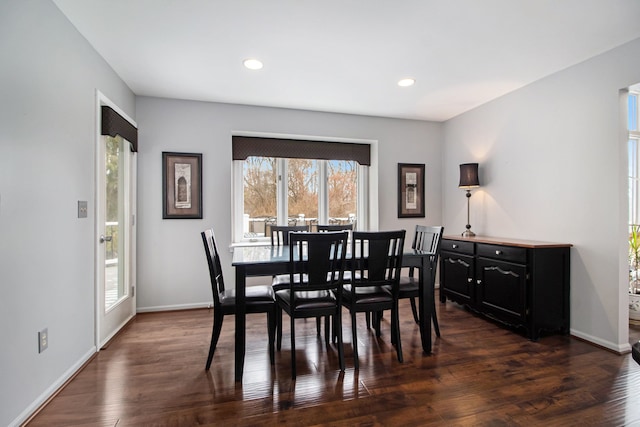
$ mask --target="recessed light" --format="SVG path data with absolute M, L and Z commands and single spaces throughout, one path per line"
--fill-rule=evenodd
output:
M 251 59 L 245 59 L 243 62 L 244 66 L 249 69 L 254 70 L 258 70 L 262 68 L 263 68 L 263 63 L 257 59 L 253 59 L 249 58 Z
M 415 79 L 411 78 L 405 78 L 398 81 L 398 85 L 402 87 L 406 87 L 414 85 L 415 81 Z

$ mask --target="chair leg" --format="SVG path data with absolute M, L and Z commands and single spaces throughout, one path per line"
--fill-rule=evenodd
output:
M 269 344 L 269 351 L 270 361 L 271 365 L 274 365 L 275 359 L 274 343 L 275 339 L 276 329 L 276 315 L 275 308 L 267 313 L 268 330 Z
M 440 337 L 440 333 L 439 326 L 437 318 L 436 308 L 435 299 L 434 300 L 432 308 L 432 318 L 435 332 L 437 337 Z
M 391 331 L 391 342 L 393 346 L 395 346 L 397 341 L 396 329 L 394 328 L 393 321 L 390 329 Z M 392 321 L 393 319 L 393 314 L 392 316 Z
M 224 316 L 220 310 L 214 310 L 214 317 L 212 333 L 209 352 L 206 364 L 205 370 L 209 370 L 211 365 L 213 356 L 219 339 L 222 327 Z
M 296 378 L 296 362 L 295 339 L 295 319 L 292 315 L 290 318 L 291 327 L 291 333 L 290 331 L 291 339 L 291 361 L 292 379 L 295 380 Z
M 341 372 L 345 372 L 345 368 L 344 351 L 343 344 L 342 327 L 336 329 L 335 326 L 341 324 L 341 307 L 338 307 L 338 312 L 333 316 L 334 322 L 334 331 L 333 336 L 337 336 L 338 344 L 338 351 L 340 368 Z
M 394 329 L 396 338 L 395 337 L 396 344 L 395 344 L 397 352 L 397 357 L 399 362 L 403 364 L 403 357 L 401 341 L 400 333 L 399 310 L 396 300 L 395 306 L 392 310 L 392 329 Z
M 411 297 L 410 300 L 411 307 L 415 323 L 419 324 L 419 317 L 417 311 L 416 303 L 415 298 Z
M 325 316 L 325 343 L 327 347 L 329 347 L 331 340 L 330 336 L 331 332 L 331 327 L 330 325 L 332 316 Z
M 371 313 L 369 312 L 365 312 L 366 325 L 367 329 L 370 329 L 371 327 Z
M 282 338 L 282 308 L 278 306 L 276 309 L 276 318 L 277 340 L 277 350 L 279 351 L 281 350 Z
M 372 313 L 373 317 L 374 328 L 376 335 L 378 339 L 381 335 L 381 327 L 382 311 L 378 312 Z
M 356 370 L 359 369 L 358 344 L 357 346 L 357 332 L 356 317 L 356 313 L 355 311 L 351 313 L 352 329 L 352 342 L 354 358 L 354 367 Z
M 321 317 L 316 317 L 316 322 L 317 336 L 320 336 L 321 334 Z

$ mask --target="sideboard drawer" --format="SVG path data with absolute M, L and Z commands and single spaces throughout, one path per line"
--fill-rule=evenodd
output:
M 486 244 L 477 244 L 477 256 L 501 260 L 523 264 L 526 263 L 526 248 L 509 246 Z
M 469 255 L 474 255 L 474 242 L 468 242 L 453 240 L 443 239 L 441 243 L 440 250 L 443 251 L 458 253 Z

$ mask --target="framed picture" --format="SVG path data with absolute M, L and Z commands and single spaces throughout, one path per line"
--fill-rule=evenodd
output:
M 408 218 L 412 217 L 421 218 L 425 218 L 425 197 L 424 182 L 425 164 L 418 164 L 398 163 L 398 218 Z
M 202 154 L 198 153 L 190 153 L 162 152 L 163 165 L 162 169 L 163 177 L 163 219 L 202 219 L 202 172 L 201 168 L 202 158 Z

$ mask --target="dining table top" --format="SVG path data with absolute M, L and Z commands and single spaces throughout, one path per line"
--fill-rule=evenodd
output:
M 239 246 L 233 247 L 232 265 L 235 267 L 245 265 L 269 264 L 278 263 L 284 263 L 289 262 L 289 245 L 273 246 L 269 244 L 264 245 Z M 421 258 L 432 254 L 428 252 L 412 249 L 407 249 L 403 251 L 403 257 Z M 350 250 L 345 257 L 348 259 L 350 258 Z

